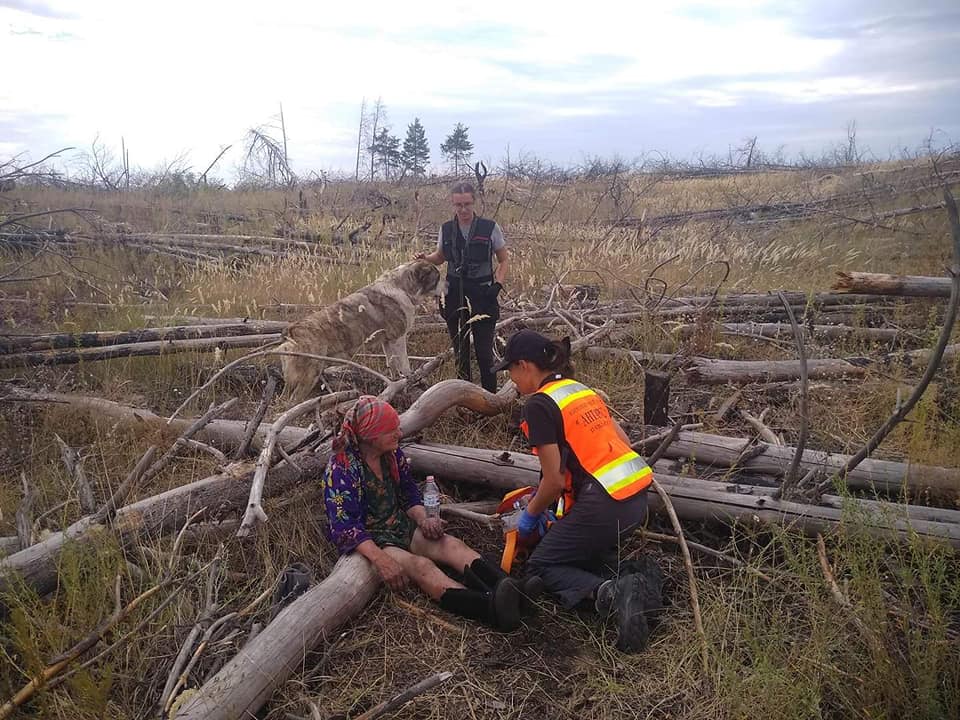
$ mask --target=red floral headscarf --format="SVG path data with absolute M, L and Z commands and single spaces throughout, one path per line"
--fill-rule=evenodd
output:
M 381 435 L 394 431 L 400 426 L 400 418 L 395 409 L 387 402 L 371 395 L 365 395 L 360 397 L 344 419 L 340 432 L 333 442 L 332 449 L 342 460 L 346 460 L 345 454 L 348 446 L 358 449 L 360 441 L 370 441 Z M 399 477 L 395 454 L 391 453 L 388 458 L 391 474 L 396 481 Z

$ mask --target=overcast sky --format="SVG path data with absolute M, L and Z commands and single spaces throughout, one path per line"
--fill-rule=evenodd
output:
M 64 145 L 88 147 L 95 136 L 116 149 L 124 136 L 133 166 L 153 167 L 184 152 L 201 171 L 225 144 L 241 144 L 246 129 L 272 121 L 283 103 L 292 164 L 297 171 L 353 169 L 360 99 L 383 98 L 394 133 L 401 136 L 416 115 L 426 128 L 434 163 L 440 163 L 439 145 L 457 121 L 466 124 L 480 160 L 527 152 L 561 164 L 576 163 L 591 155 L 635 157 L 658 152 L 686 159 L 699 152 L 720 154 L 754 134 L 763 148 L 813 152 L 844 139 L 848 121 L 857 121 L 859 141 L 882 159 L 900 147 L 917 148 L 935 130 L 940 144 L 960 140 L 960 2 L 953 0 L 674 1 L 667 3 L 589 1 L 570 4 L 524 0 L 385 2 L 252 2 L 97 0 L 0 0 L 0 158 L 26 150 L 35 158 Z M 236 156 L 228 157 L 215 173 L 230 178 Z

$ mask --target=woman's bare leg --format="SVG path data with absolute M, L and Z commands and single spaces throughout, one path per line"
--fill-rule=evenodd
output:
M 442 563 L 450 567 L 457 572 L 462 572 L 464 568 L 470 566 L 480 555 L 460 540 L 450 535 L 445 534 L 438 540 L 428 540 L 418 528 L 414 534 L 410 547 L 410 552 L 416 555 L 425 557 L 437 563 Z
M 434 600 L 438 601 L 445 591 L 452 588 L 463 588 L 464 586 L 449 577 L 427 556 L 412 553 L 393 546 L 387 546 L 383 548 L 386 553 L 400 564 L 404 571 L 412 581 Z

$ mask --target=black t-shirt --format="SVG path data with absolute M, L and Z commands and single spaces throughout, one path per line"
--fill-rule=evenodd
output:
M 563 469 L 571 471 L 574 494 L 578 492 L 584 481 L 590 480 L 591 476 L 584 471 L 578 460 L 566 442 L 561 411 L 553 400 L 538 392 L 529 397 L 523 407 L 523 418 L 528 424 L 528 442 L 533 447 L 549 444 L 557 444 L 560 450 Z M 547 377 L 543 384 L 561 379 L 561 375 Z

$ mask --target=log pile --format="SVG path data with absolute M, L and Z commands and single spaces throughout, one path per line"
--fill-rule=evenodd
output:
M 167 256 L 181 261 L 196 262 L 208 261 L 223 257 L 256 257 L 279 258 L 292 254 L 308 254 L 330 264 L 359 265 L 359 260 L 343 257 L 332 247 L 292 239 L 256 236 L 170 233 L 109 233 L 94 235 L 79 233 L 41 232 L 24 233 L 0 233 L 0 240 L 9 246 L 28 247 L 99 245 L 127 247 L 141 252 Z
M 561 328 L 575 337 L 574 350 L 599 361 L 613 358 L 678 370 L 686 383 L 704 385 L 784 382 L 857 379 L 887 362 L 930 362 L 925 379 L 957 348 L 946 344 L 960 297 L 957 278 L 949 280 L 951 303 L 937 348 L 863 358 L 807 357 L 800 339 L 804 332 L 816 340 L 855 338 L 902 347 L 916 340 L 901 328 L 848 325 L 854 316 L 882 322 L 889 295 L 942 297 L 940 279 L 908 278 L 880 279 L 849 275 L 838 293 L 677 297 L 591 308 L 551 307 L 505 314 L 499 327 Z M 932 499 L 954 506 L 960 495 L 960 470 L 835 454 L 811 448 L 786 446 L 762 421 L 744 413 L 767 441 L 684 430 L 676 422 L 652 460 L 661 494 L 649 497 L 653 512 L 669 513 L 682 540 L 679 521 L 760 527 L 777 526 L 813 535 L 834 531 L 853 521 L 860 530 L 892 542 L 915 538 L 960 549 L 960 510 L 921 504 Z M 289 410 L 273 423 L 261 424 L 215 418 L 215 409 L 199 420 L 170 418 L 102 399 L 5 387 L 1 401 L 66 404 L 115 423 L 168 427 L 184 434 L 159 463 L 190 442 L 226 455 L 248 445 L 261 453 L 256 463 L 242 458 L 209 477 L 127 503 L 120 490 L 100 509 L 91 512 L 87 499 L 81 519 L 35 543 L 26 499 L 17 537 L 0 540 L 0 598 L 19 582 L 44 595 L 57 586 L 64 549 L 111 534 L 123 549 L 168 536 L 196 521 L 246 537 L 270 520 L 262 505 L 320 477 L 330 451 L 329 433 L 290 425 L 300 413 L 331 406 L 345 397 L 315 399 Z M 380 579 L 364 558 L 354 555 L 339 560 L 329 575 L 278 614 L 230 660 L 178 705 L 172 702 L 181 683 L 169 683 L 162 705 L 174 705 L 176 719 L 231 719 L 255 715 L 274 692 L 334 630 L 362 611 L 380 586 Z M 485 488 L 493 495 L 539 482 L 539 460 L 531 454 L 421 442 L 415 437 L 454 408 L 492 417 L 516 410 L 517 389 L 509 382 L 495 395 L 462 380 L 446 380 L 421 393 L 400 416 L 406 452 L 416 473 Z M 74 363 L 119 357 L 261 346 L 277 340 L 287 323 L 262 321 L 66 335 L 0 336 L 0 369 Z M 736 360 L 598 346 L 599 340 L 636 321 L 666 324 L 680 337 L 716 333 L 770 339 L 797 337 L 799 360 Z M 438 355 L 412 377 L 393 381 L 373 372 L 386 386 L 380 396 L 395 399 L 444 360 Z M 162 239 L 170 247 L 187 254 L 211 251 L 203 238 Z M 816 491 L 807 498 L 785 491 L 793 472 Z M 157 474 L 149 452 L 125 484 Z M 659 421 L 667 420 L 669 377 L 661 373 L 662 404 Z M 426 318 L 417 323 L 416 332 L 445 332 L 445 326 Z M 257 253 L 276 253 L 259 247 L 221 245 Z M 148 247 L 156 238 L 139 236 L 134 245 Z M 853 496 L 830 492 L 830 479 Z M 912 502 L 880 502 L 881 495 Z M 25 498 L 29 498 L 29 483 L 23 478 Z
M 19 369 L 42 365 L 65 365 L 122 358 L 262 347 L 278 340 L 289 325 L 286 321 L 224 319 L 221 323 L 211 319 L 202 324 L 82 333 L 27 334 L 0 333 L 0 369 Z M 578 314 L 577 321 L 583 329 L 609 322 L 626 326 L 637 321 L 669 322 L 691 318 L 715 317 L 720 321 L 715 327 L 716 332 L 759 337 L 777 337 L 785 332 L 785 313 L 776 296 L 750 293 L 725 296 L 717 299 L 707 296 L 679 297 L 661 301 L 657 307 L 647 308 L 633 303 L 614 309 L 595 308 Z M 814 336 L 827 340 L 850 336 L 885 342 L 896 342 L 904 333 L 892 328 L 852 327 L 842 325 L 868 309 L 872 314 L 883 311 L 879 296 L 820 293 L 809 297 L 802 293 L 785 293 L 795 313 L 813 313 L 808 319 Z M 570 332 L 570 314 L 558 309 L 554 311 L 505 312 L 500 323 L 503 332 L 509 327 L 527 327 L 549 332 Z M 446 333 L 446 323 L 421 315 L 411 334 Z M 725 382 L 725 376 L 740 373 L 721 365 L 709 370 L 709 358 L 705 358 L 702 376 L 706 382 Z M 667 325 L 667 332 L 688 336 L 708 330 L 703 325 Z M 826 376 L 858 375 L 842 365 L 823 370 Z M 813 324 L 813 317 L 836 324 Z M 757 370 L 744 370 L 747 377 L 756 376 Z
M 364 559 L 354 556 L 341 560 L 327 578 L 285 609 L 176 711 L 176 718 L 237 718 L 256 711 L 295 669 L 305 653 L 317 648 L 332 631 L 361 611 L 379 586 L 379 580 Z M 898 505 L 826 495 L 818 505 L 776 499 L 774 488 L 729 481 L 720 482 L 674 475 L 669 460 L 655 464 L 656 475 L 681 519 L 757 525 L 778 524 L 810 533 L 827 532 L 855 516 L 861 527 L 882 537 L 917 536 L 960 548 L 960 512 L 912 505 Z M 229 467 L 228 471 L 119 508 L 111 524 L 85 518 L 60 535 L 0 561 L 0 593 L 16 575 L 43 593 L 56 582 L 59 553 L 67 542 L 86 542 L 105 532 L 116 532 L 124 545 L 172 533 L 200 509 L 210 521 L 238 515 L 244 506 L 253 472 L 250 461 Z M 487 486 L 496 496 L 509 489 L 538 483 L 539 460 L 530 454 L 412 442 L 404 447 L 417 474 L 436 473 L 450 482 Z M 402 428 L 409 437 L 434 422 L 446 411 L 460 405 L 489 416 L 507 411 L 513 403 L 511 391 L 495 396 L 460 380 L 437 383 L 402 415 Z M 911 468 L 877 461 L 861 465 L 851 476 L 852 483 L 896 489 L 904 482 L 919 489 L 956 490 L 958 471 L 944 468 Z M 682 431 L 666 457 L 696 459 L 696 463 L 731 466 L 743 455 L 744 440 Z M 303 450 L 271 469 L 265 485 L 265 497 L 277 497 L 318 476 L 330 450 L 323 444 L 318 451 Z M 96 398 L 8 391 L 7 398 L 64 403 L 90 410 L 113 421 L 160 424 L 165 421 L 152 413 Z M 741 462 L 746 477 L 764 474 L 773 479 L 782 474 L 794 449 L 761 445 L 762 451 Z M 196 437 L 227 452 L 243 438 L 242 421 L 214 420 L 199 430 Z M 811 465 L 834 465 L 845 460 L 806 450 L 802 461 Z M 280 434 L 281 441 L 292 446 L 308 431 L 288 426 Z M 259 446 L 269 429 L 265 424 L 255 436 L 254 445 Z M 194 421 L 174 420 L 173 427 L 182 430 Z M 654 512 L 663 509 L 659 498 L 650 496 Z

